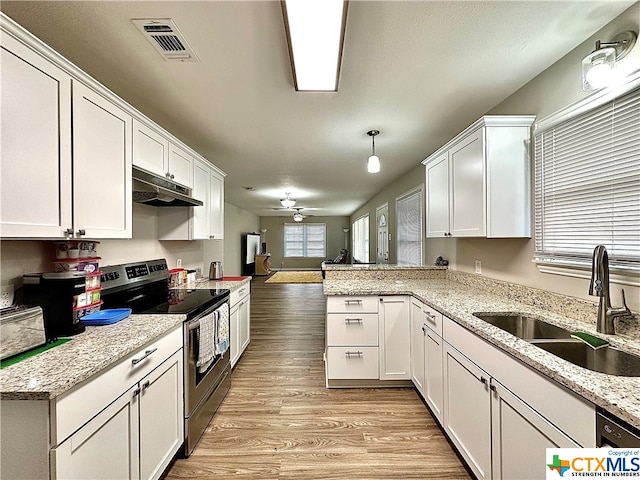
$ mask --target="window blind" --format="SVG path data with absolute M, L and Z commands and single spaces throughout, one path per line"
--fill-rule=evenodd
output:
M 317 257 L 324 258 L 326 255 L 326 224 L 287 224 L 284 224 L 284 257 Z
M 353 257 L 354 261 L 369 263 L 369 216 L 367 215 L 357 219 L 352 225 L 352 233 Z
M 397 221 L 397 263 L 400 265 L 422 265 L 422 233 L 423 229 L 422 212 L 423 212 L 422 189 L 413 192 L 401 198 L 397 199 L 396 203 Z
M 534 135 L 535 171 L 535 261 L 589 267 L 594 247 L 602 243 L 608 249 L 611 269 L 640 271 L 640 88 Z

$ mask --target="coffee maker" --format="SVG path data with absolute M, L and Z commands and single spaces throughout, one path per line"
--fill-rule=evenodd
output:
M 70 272 L 24 274 L 23 279 L 23 300 L 25 304 L 42 306 L 43 311 L 45 328 L 47 340 L 52 341 L 59 337 L 76 335 L 85 331 L 85 326 L 79 319 L 75 309 L 78 296 L 85 293 L 86 272 L 68 271 Z

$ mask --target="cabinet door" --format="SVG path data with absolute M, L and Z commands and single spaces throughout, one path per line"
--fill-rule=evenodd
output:
M 494 379 L 492 379 L 492 427 L 493 449 L 493 478 L 509 480 L 540 478 L 545 478 L 546 472 L 546 448 L 579 448 L 581 447 Z
M 491 409 L 489 389 L 489 375 L 451 346 L 445 343 L 444 420 L 444 427 L 449 436 L 476 476 L 481 479 L 491 478 Z
M 78 236 L 80 230 L 84 230 L 86 236 L 93 238 L 132 238 L 132 226 L 131 117 L 118 107 L 82 84 L 74 80 L 73 85 L 73 165 L 74 191 L 73 198 L 74 228 Z
M 411 380 L 410 366 L 411 362 L 410 351 L 407 347 L 410 343 L 410 303 L 407 296 L 386 296 L 380 297 L 379 330 L 380 380 Z
M 169 144 L 168 140 L 155 130 L 134 119 L 133 124 L 133 165 L 164 177 L 170 174 L 168 166 L 169 152 Z
M 140 479 L 159 478 L 184 440 L 183 367 L 183 352 L 181 348 L 140 382 L 139 413 L 140 469 Z
M 209 239 L 211 226 L 210 205 L 211 192 L 210 173 L 211 170 L 207 163 L 201 160 L 196 160 L 194 167 L 194 178 L 193 197 L 203 202 L 202 206 L 193 207 L 193 239 Z
M 61 238 L 65 236 L 65 230 L 72 227 L 71 198 L 71 79 L 67 74 L 22 44 L 3 32 L 0 62 L 3 71 L 0 77 L 0 98 L 1 120 L 0 138 L 2 149 L 0 160 L 0 213 L 1 235 L 5 237 L 38 237 Z
M 450 160 L 451 193 L 450 216 L 451 234 L 455 237 L 477 237 L 486 235 L 486 197 L 485 180 L 484 143 L 483 139 L 484 127 L 466 137 L 449 150 Z
M 441 422 L 443 421 L 444 384 L 443 375 L 443 342 L 442 338 L 429 328 L 425 328 L 424 345 L 425 365 L 424 369 L 425 373 L 425 393 L 424 397 L 436 418 Z
M 425 397 L 425 367 L 426 363 L 425 356 L 425 349 L 426 327 L 424 320 L 424 314 L 422 308 L 422 303 L 412 298 L 411 305 L 411 370 L 412 382 L 422 396 Z
M 230 361 L 232 369 L 236 364 L 239 359 L 240 355 L 240 323 L 239 310 L 238 305 L 234 305 L 230 311 Z
M 211 174 L 210 199 L 210 238 L 215 239 L 224 239 L 224 178 L 212 169 Z
M 442 237 L 446 236 L 450 233 L 449 216 L 450 218 L 449 207 L 450 202 L 449 193 L 449 157 L 447 151 L 438 158 L 426 165 L 426 183 L 427 187 L 426 198 L 426 217 L 427 237 Z
M 74 434 L 51 451 L 53 472 L 52 478 L 70 480 L 103 479 L 107 480 L 118 479 L 139 479 L 138 395 L 137 386 L 130 389 Z
M 240 303 L 239 308 L 240 332 L 240 355 L 246 349 L 250 342 L 250 297 L 246 296 Z
M 170 143 L 169 146 L 169 165 L 168 170 L 171 175 L 171 180 L 189 188 L 193 188 L 193 176 L 194 158 L 186 151 L 174 144 Z

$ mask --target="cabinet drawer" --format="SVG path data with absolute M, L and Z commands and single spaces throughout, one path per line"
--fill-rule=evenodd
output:
M 331 296 L 327 298 L 327 313 L 349 313 L 353 312 L 372 313 L 377 313 L 379 300 L 377 296 Z
M 327 347 L 327 379 L 379 379 L 379 370 L 378 347 Z
M 327 314 L 326 339 L 328 346 L 349 346 L 353 345 L 368 346 L 378 346 L 378 315 L 369 313 L 365 314 Z
M 182 324 L 178 326 L 163 336 L 154 340 L 81 384 L 68 392 L 55 399 L 56 422 L 51 431 L 51 439 L 52 445 L 57 445 L 96 415 L 128 389 L 153 370 L 183 346 Z M 141 360 L 134 364 L 133 360 Z
M 236 304 L 250 293 L 250 284 L 248 283 L 242 286 L 241 287 L 231 291 L 230 296 L 230 305 L 232 306 L 236 305 Z
M 423 304 L 422 307 L 425 322 L 428 327 L 440 336 L 442 336 L 442 329 L 443 317 L 441 313 Z

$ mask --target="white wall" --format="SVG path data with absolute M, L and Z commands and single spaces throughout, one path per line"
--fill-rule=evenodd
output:
M 259 233 L 260 227 L 260 217 L 247 211 L 226 203 L 225 206 L 225 230 L 224 253 L 223 257 L 219 255 L 219 252 L 213 252 L 205 248 L 205 261 L 220 260 L 223 258 L 223 266 L 224 275 L 231 276 L 239 276 L 242 272 L 242 263 L 241 246 L 242 236 L 247 233 Z

